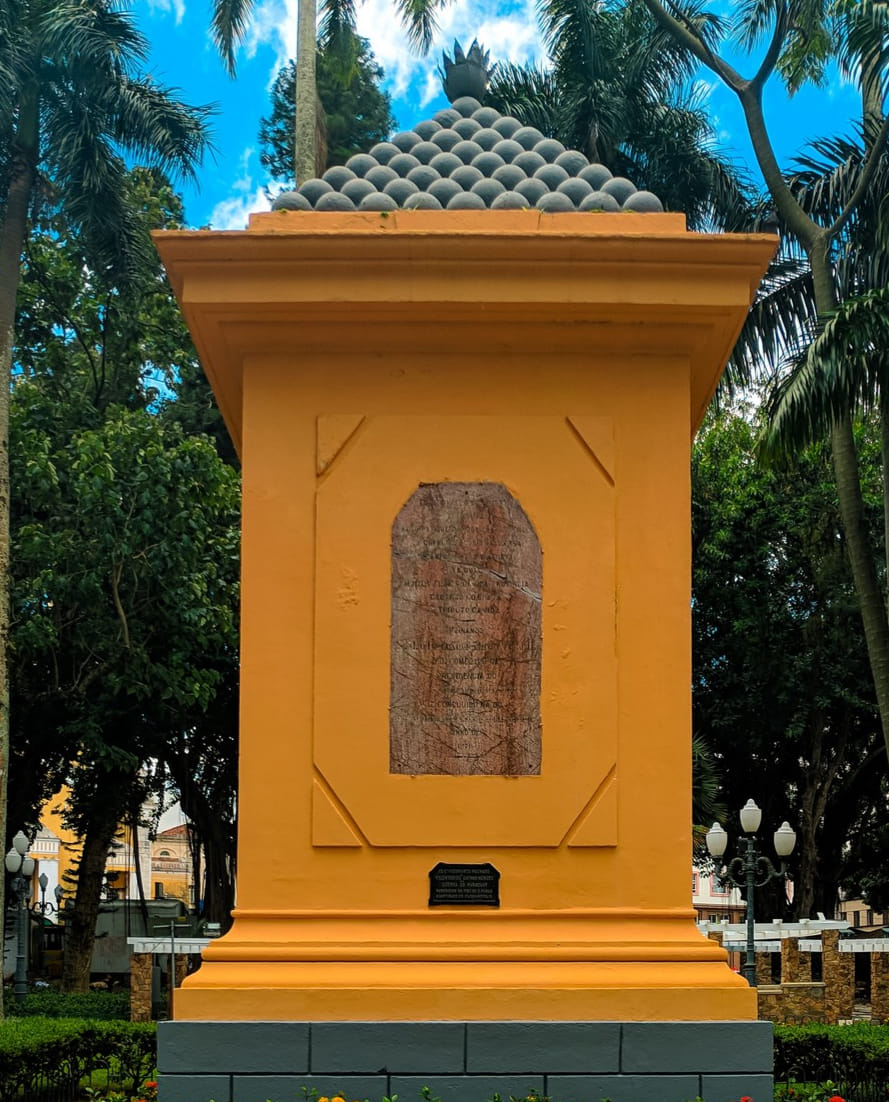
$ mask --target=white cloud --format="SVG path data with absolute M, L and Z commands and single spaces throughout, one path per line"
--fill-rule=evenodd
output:
M 534 0 L 477 0 L 449 4 L 439 13 L 439 30 L 428 56 L 419 56 L 409 48 L 405 31 L 396 13 L 393 0 L 359 0 L 357 12 L 357 32 L 369 39 L 373 52 L 386 73 L 386 86 L 395 100 L 409 96 L 416 110 L 426 105 L 438 94 L 439 88 L 435 72 L 442 48 L 450 50 L 453 39 L 458 38 L 466 49 L 477 37 L 493 59 L 521 63 L 540 60 L 542 53 L 534 10 Z M 245 44 L 248 56 L 253 56 L 261 45 L 271 46 L 276 56 L 270 80 L 281 65 L 294 56 L 296 40 L 297 0 L 262 0 L 255 8 Z
M 242 154 L 240 168 L 240 175 L 231 186 L 231 194 L 216 204 L 210 213 L 209 222 L 212 228 L 219 230 L 241 230 L 246 228 L 250 213 L 270 210 L 270 203 L 263 187 L 255 184 L 250 167 L 251 162 L 255 155 L 256 150 L 249 146 Z
M 163 13 L 173 13 L 175 17 L 175 21 L 176 25 L 181 24 L 185 14 L 185 4 L 184 0 L 147 0 L 149 9 Z

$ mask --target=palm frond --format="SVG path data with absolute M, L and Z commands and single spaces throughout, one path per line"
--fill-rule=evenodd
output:
M 426 53 L 430 48 L 438 27 L 437 14 L 451 0 L 395 0 L 395 5 L 406 31 L 410 46 L 418 52 Z
M 77 3 L 67 0 L 46 5 L 42 10 L 39 22 L 39 39 L 42 53 L 61 68 L 84 67 L 93 64 L 112 67 L 118 72 L 131 71 L 145 62 L 149 52 L 148 40 L 138 31 L 130 13 L 115 10 L 108 2 Z
M 551 72 L 531 66 L 520 66 L 508 63 L 499 63 L 494 70 L 485 101 L 503 114 L 512 115 L 522 121 L 524 125 L 537 127 L 546 137 L 555 137 L 559 132 L 561 117 L 561 91 Z
M 228 72 L 233 76 L 235 71 L 235 52 L 237 46 L 243 38 L 254 6 L 254 0 L 214 0 L 211 23 L 211 31 L 214 42 L 218 49 Z
M 770 457 L 785 457 L 825 435 L 835 421 L 857 409 L 866 412 L 873 409 L 879 397 L 886 394 L 889 366 L 889 288 L 880 288 L 847 300 L 823 320 L 810 344 L 790 359 L 786 373 L 778 379 L 767 402 L 768 424 L 763 441 L 763 452 Z
M 343 50 L 356 34 L 356 10 L 354 0 L 322 0 L 319 10 L 319 25 L 318 40 L 321 49 Z
M 785 253 L 772 263 L 746 320 L 732 353 L 725 378 L 726 389 L 730 393 L 761 381 L 777 372 L 787 355 L 805 345 L 814 330 L 816 319 L 811 274 L 808 264 L 803 258 L 789 256 Z

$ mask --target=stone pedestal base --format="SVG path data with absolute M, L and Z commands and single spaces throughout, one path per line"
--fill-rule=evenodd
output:
M 772 1102 L 772 1024 L 752 1021 L 619 1022 L 457 1021 L 391 1022 L 177 1021 L 158 1023 L 159 1102 L 304 1102 L 308 1090 L 323 1096 L 375 1102 L 398 1095 L 399 1102 L 420 1102 L 422 1087 L 444 1102 L 484 1102 L 495 1094 L 524 1099 L 532 1092 L 562 1102 L 686 1102 L 699 1096 L 709 1102 L 728 1102 L 747 1095 L 756 1102 Z

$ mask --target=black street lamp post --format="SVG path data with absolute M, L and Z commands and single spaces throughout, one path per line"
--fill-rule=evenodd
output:
M 13 839 L 13 846 L 5 857 L 5 866 L 11 877 L 11 887 L 16 899 L 17 911 L 16 920 L 16 962 L 14 988 L 14 994 L 17 1001 L 22 1003 L 27 993 L 27 962 L 30 885 L 30 880 L 34 872 L 35 862 L 27 853 L 29 846 L 28 839 L 20 830 Z
M 740 812 L 740 821 L 744 834 L 739 841 L 741 852 L 719 873 L 722 880 L 740 888 L 746 893 L 746 949 L 743 973 L 750 986 L 756 986 L 754 900 L 755 888 L 765 885 L 770 879 L 786 877 L 786 870 L 783 859 L 791 854 L 795 845 L 796 835 L 786 820 L 774 834 L 773 841 L 777 856 L 782 859 L 778 869 L 758 850 L 756 833 L 760 827 L 762 812 L 751 798 Z M 717 821 L 706 834 L 706 843 L 710 855 L 717 859 L 724 855 L 728 839 L 726 832 Z

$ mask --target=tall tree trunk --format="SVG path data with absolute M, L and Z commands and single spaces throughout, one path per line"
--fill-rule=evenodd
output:
M 299 0 L 298 7 L 296 74 L 295 85 L 295 173 L 297 186 L 315 174 L 316 154 L 316 121 L 317 117 L 316 98 L 316 35 L 317 11 L 316 0 Z
M 64 964 L 61 985 L 62 991 L 81 993 L 88 991 L 95 932 L 107 859 L 118 823 L 103 815 L 102 821 L 91 824 L 84 839 L 81 856 L 77 871 L 77 887 L 73 906 L 67 919 Z
M 10 832 L 7 820 L 7 792 L 10 756 L 10 688 L 9 665 L 10 605 L 10 484 L 9 461 L 9 403 L 15 329 L 15 315 L 22 253 L 26 237 L 28 210 L 35 177 L 38 145 L 38 105 L 36 89 L 24 89 L 20 102 L 17 133 L 11 151 L 10 180 L 6 196 L 4 221 L 0 230 L 0 842 L 5 853 Z M 5 877 L 0 876 L 0 916 L 5 914 Z M 0 1016 L 2 1016 L 2 990 L 0 990 Z

